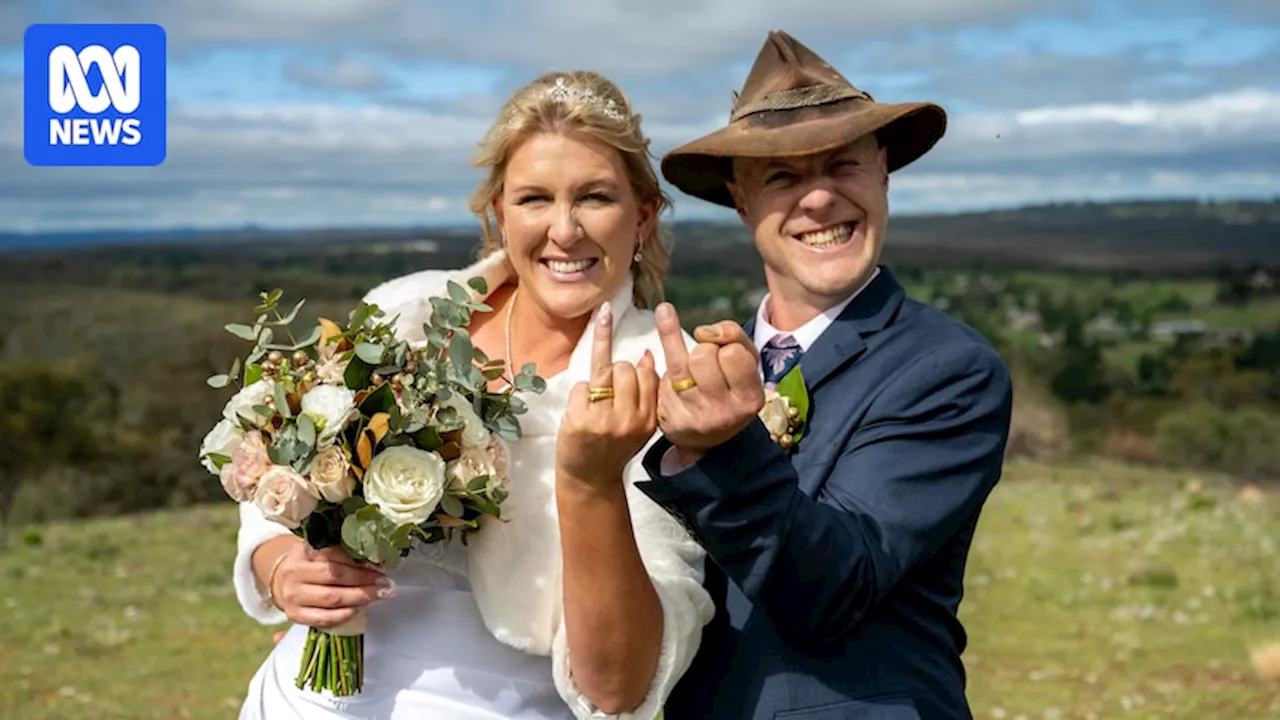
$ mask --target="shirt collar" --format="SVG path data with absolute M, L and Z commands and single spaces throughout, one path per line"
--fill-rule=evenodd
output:
M 878 265 L 864 284 L 839 303 L 829 308 L 789 334 L 795 338 L 803 351 L 807 351 L 852 301 L 858 297 L 881 273 Z M 782 332 L 768 322 L 768 312 L 770 295 L 766 294 L 757 310 L 754 327 L 753 340 L 757 348 L 762 348 L 771 338 Z

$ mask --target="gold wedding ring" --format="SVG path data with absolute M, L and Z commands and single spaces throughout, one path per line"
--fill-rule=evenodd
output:
M 686 378 L 672 381 L 672 387 L 675 392 L 679 393 L 694 388 L 697 384 L 695 380 L 691 378 Z
M 596 402 L 602 400 L 614 398 L 614 389 L 611 387 L 606 387 L 604 388 L 589 388 L 588 395 L 590 402 Z

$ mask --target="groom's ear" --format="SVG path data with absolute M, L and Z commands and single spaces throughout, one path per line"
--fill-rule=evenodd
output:
M 741 219 L 746 219 L 746 209 L 745 195 L 738 184 L 734 182 L 727 182 L 726 186 L 733 200 L 735 209 Z

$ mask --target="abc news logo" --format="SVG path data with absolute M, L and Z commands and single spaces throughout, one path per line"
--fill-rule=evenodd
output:
M 78 108 L 86 113 L 97 115 L 110 108 L 123 115 L 135 112 L 140 104 L 140 53 L 133 45 L 122 45 L 112 53 L 100 45 L 87 46 L 78 53 L 68 45 L 59 45 L 49 53 L 49 106 L 54 113 L 65 115 Z M 50 118 L 50 145 L 136 145 L 142 140 L 141 121 L 137 117 Z M 86 72 L 96 66 L 102 77 L 102 87 L 97 93 L 91 92 Z
M 161 26 L 148 24 L 39 24 L 30 26 L 24 37 L 24 152 L 29 164 L 43 166 L 152 166 L 162 164 L 166 154 L 166 37 Z

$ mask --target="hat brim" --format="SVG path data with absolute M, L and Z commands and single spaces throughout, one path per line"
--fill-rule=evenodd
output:
M 888 171 L 892 172 L 913 162 L 929 151 L 945 133 L 947 118 L 945 111 L 938 105 L 926 102 L 891 104 L 868 104 L 797 123 L 769 128 L 751 127 L 750 117 L 736 121 L 726 127 L 676 148 L 665 154 L 660 162 L 663 176 L 682 192 L 728 208 L 736 206 L 726 184 L 731 180 L 731 159 L 736 158 L 774 158 L 795 157 L 825 152 L 845 145 L 876 132 L 887 151 Z

